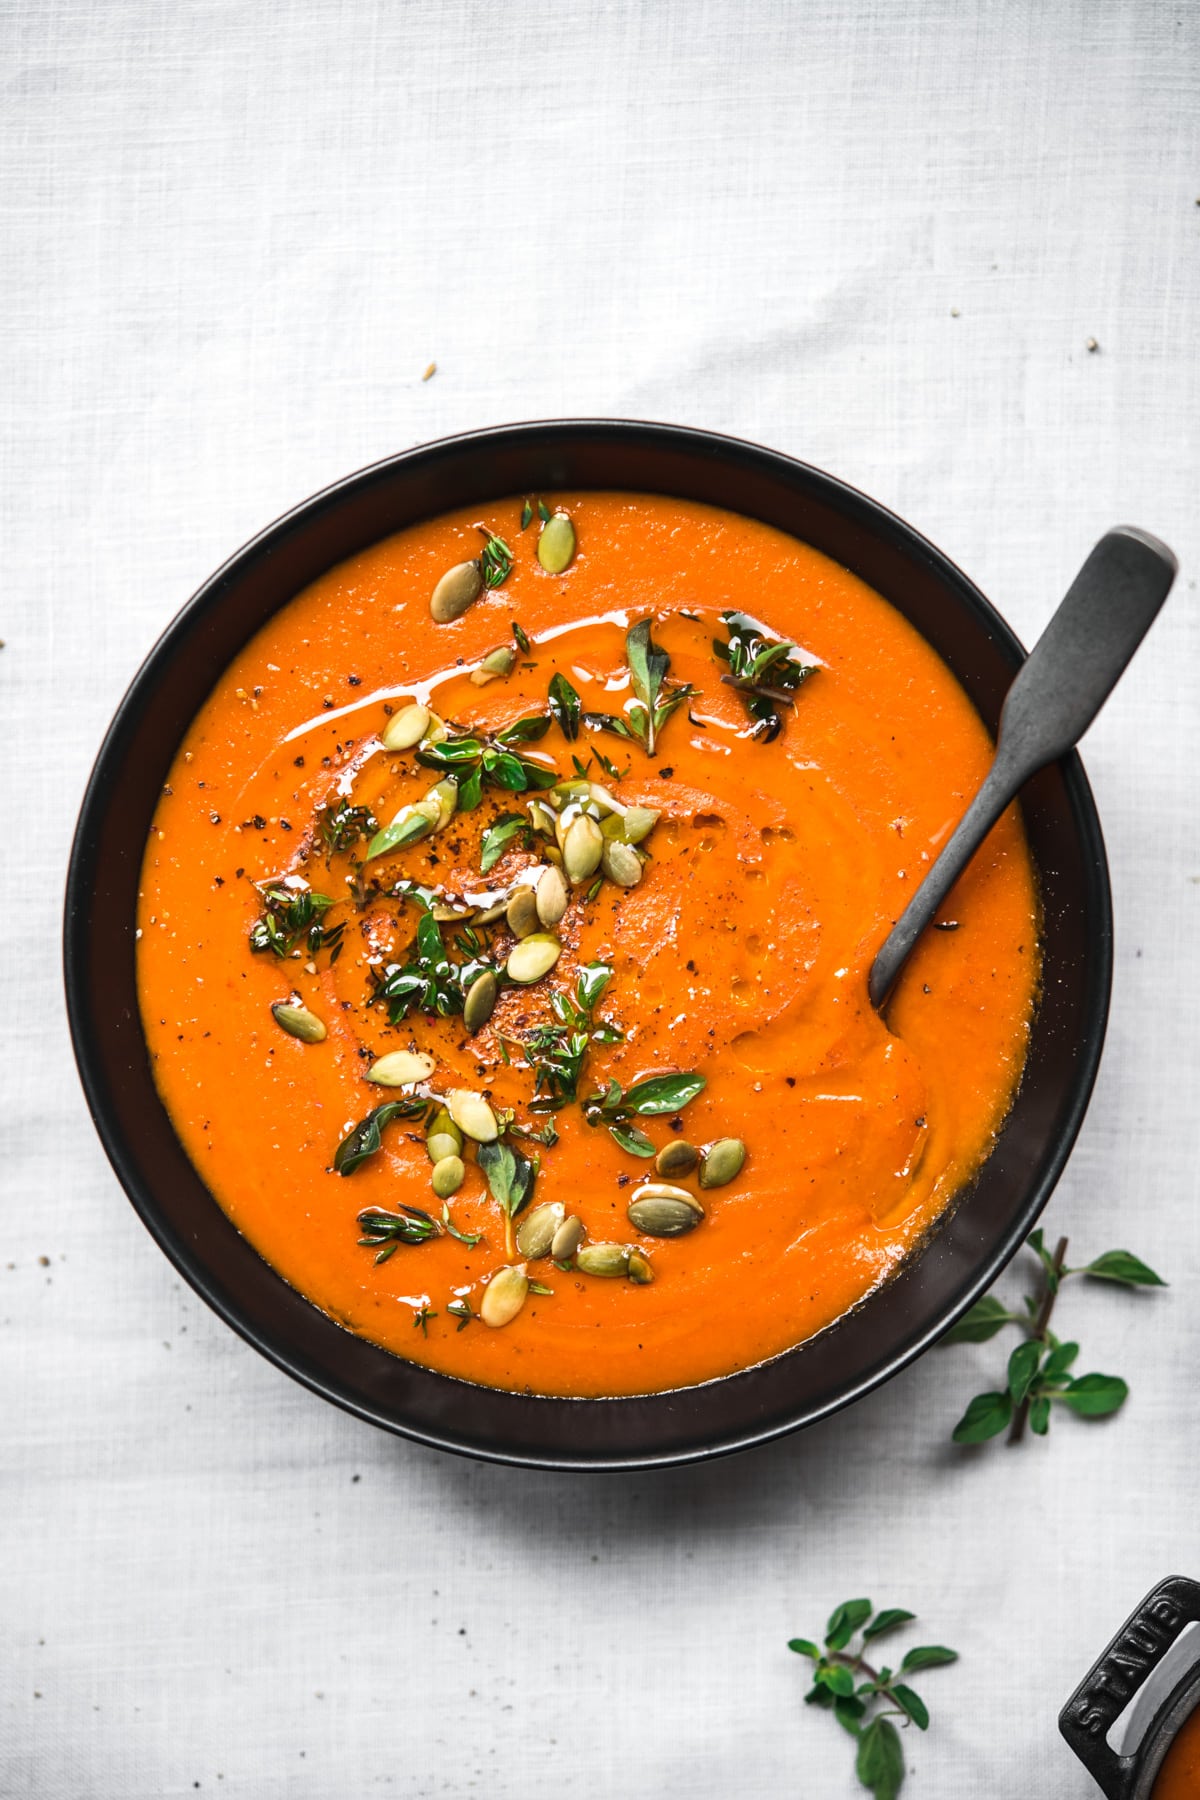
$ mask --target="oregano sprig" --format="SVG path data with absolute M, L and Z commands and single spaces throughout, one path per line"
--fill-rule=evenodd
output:
M 957 1652 L 940 1645 L 920 1645 L 906 1651 L 896 1671 L 885 1665 L 876 1669 L 865 1658 L 869 1646 L 915 1619 L 914 1613 L 898 1607 L 876 1611 L 869 1599 L 852 1599 L 837 1606 L 828 1621 L 823 1647 L 806 1638 L 792 1638 L 787 1647 L 813 1663 L 813 1685 L 805 1697 L 806 1703 L 828 1710 L 857 1742 L 856 1775 L 875 1800 L 896 1800 L 905 1777 L 904 1750 L 894 1719 L 923 1731 L 929 1726 L 929 1712 L 922 1699 L 901 1677 L 957 1661 Z M 852 1647 L 853 1638 L 862 1633 L 857 1649 Z
M 1040 1290 L 1025 1297 L 1023 1312 L 1013 1312 L 992 1295 L 983 1296 L 941 1340 L 942 1344 L 986 1342 L 1011 1323 L 1025 1334 L 1009 1357 L 1004 1388 L 975 1395 L 951 1435 L 957 1444 L 983 1443 L 1008 1427 L 1010 1444 L 1023 1438 L 1026 1422 L 1036 1436 L 1047 1435 L 1054 1405 L 1063 1405 L 1083 1419 L 1114 1414 L 1128 1397 L 1128 1385 L 1120 1377 L 1094 1372 L 1077 1377 L 1070 1374 L 1081 1348 L 1076 1341 L 1062 1341 L 1048 1328 L 1057 1297 L 1065 1280 L 1081 1276 L 1132 1288 L 1153 1288 L 1167 1285 L 1151 1268 L 1127 1250 L 1111 1250 L 1085 1265 L 1067 1267 L 1068 1238 L 1062 1237 L 1051 1254 L 1039 1227 L 1025 1241 L 1040 1263 Z
M 654 754 L 659 732 L 675 711 L 699 692 L 692 685 L 669 682 L 670 657 L 651 636 L 651 620 L 648 616 L 631 627 L 626 636 L 626 652 L 635 700 L 627 715 L 629 732 L 639 740 L 649 756 Z

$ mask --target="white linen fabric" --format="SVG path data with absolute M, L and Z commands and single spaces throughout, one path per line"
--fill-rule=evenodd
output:
M 1200 1354 L 1197 759 L 1200 748 L 1197 300 L 1200 296 L 1200 12 L 1161 0 L 844 0 L 844 4 L 578 0 L 570 7 L 468 0 L 11 1 L 2 9 L 3 170 L 0 686 L 4 718 L 0 1351 L 4 1357 L 1 1792 L 27 1800 L 161 1800 L 198 1791 L 254 1800 L 368 1794 L 851 1799 L 850 1741 L 801 1703 L 804 1670 L 785 1646 L 850 1594 L 917 1611 L 920 1640 L 954 1644 L 962 1661 L 919 1680 L 934 1723 L 905 1737 L 913 1800 L 1093 1793 L 1056 1733 L 1057 1707 L 1133 1602 L 1164 1572 L 1200 1572 L 1196 1471 Z M 100 734 L 136 665 L 191 590 L 238 542 L 314 488 L 387 452 L 458 429 L 519 418 L 589 413 L 679 420 L 759 439 L 831 469 L 909 517 L 966 568 L 1030 642 L 1102 529 L 1127 519 L 1164 535 L 1184 564 L 1175 596 L 1085 747 L 1111 854 L 1118 936 L 1112 1025 L 1095 1103 L 1046 1222 L 1086 1254 L 1126 1244 L 1170 1277 L 1169 1293 L 1068 1292 L 1061 1312 L 1087 1366 L 1126 1374 L 1132 1399 L 1109 1425 L 1058 1421 L 1048 1442 L 962 1454 L 946 1441 L 965 1400 L 1000 1373 L 1004 1344 L 935 1353 L 849 1414 L 760 1453 L 661 1476 L 577 1478 L 506 1472 L 415 1449 L 340 1415 L 262 1362 L 196 1300 L 152 1244 L 110 1174 L 81 1101 L 65 1029 L 57 951 L 63 871 L 76 809 Z

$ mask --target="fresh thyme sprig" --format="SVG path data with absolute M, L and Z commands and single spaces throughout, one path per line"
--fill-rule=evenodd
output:
M 308 889 L 298 892 L 279 884 L 256 884 L 264 905 L 264 911 L 251 927 L 249 939 L 252 952 L 270 952 L 280 957 L 286 957 L 302 940 L 310 956 L 314 956 L 322 949 L 330 949 L 332 963 L 341 951 L 345 922 L 325 929 L 320 921 L 335 902 L 332 897 Z
M 1124 1404 L 1129 1386 L 1120 1377 L 1096 1373 L 1073 1377 L 1070 1373 L 1081 1348 L 1075 1341 L 1060 1341 L 1048 1327 L 1063 1282 L 1079 1275 L 1132 1288 L 1153 1288 L 1167 1285 L 1152 1269 L 1127 1250 L 1108 1251 L 1087 1265 L 1066 1266 L 1067 1238 L 1061 1237 L 1052 1255 L 1046 1247 L 1040 1227 L 1025 1240 L 1040 1262 L 1040 1292 L 1025 1296 L 1023 1313 L 1011 1312 L 997 1297 L 985 1296 L 941 1339 L 942 1345 L 986 1342 L 1009 1324 L 1017 1325 L 1025 1335 L 1009 1357 L 1004 1391 L 990 1391 L 974 1397 L 952 1434 L 954 1442 L 975 1445 L 1009 1428 L 1008 1443 L 1019 1442 L 1027 1424 L 1036 1436 L 1048 1434 L 1053 1405 L 1063 1405 L 1083 1419 L 1111 1415 Z
M 628 710 L 628 728 L 622 735 L 634 735 L 649 755 L 654 753 L 659 732 L 675 711 L 699 691 L 689 684 L 668 683 L 670 657 L 651 637 L 651 619 L 647 617 L 631 627 L 626 636 L 626 652 L 636 702 Z
M 780 707 L 793 708 L 795 690 L 816 671 L 814 666 L 804 664 L 795 654 L 796 644 L 772 638 L 760 624 L 749 616 L 736 611 L 725 611 L 720 615 L 728 633 L 728 644 L 713 639 L 713 654 L 729 665 L 729 673 L 722 676 L 722 681 L 740 690 L 754 725 L 750 735 L 766 743 L 778 737 L 783 725 Z
M 823 1649 L 807 1638 L 790 1639 L 788 1648 L 813 1662 L 813 1686 L 805 1697 L 806 1703 L 827 1709 L 857 1742 L 856 1775 L 875 1800 L 896 1800 L 905 1777 L 904 1750 L 893 1718 L 924 1731 L 929 1725 L 929 1711 L 920 1697 L 900 1676 L 956 1662 L 958 1653 L 942 1646 L 918 1646 L 907 1650 L 897 1670 L 884 1666 L 877 1669 L 866 1661 L 867 1647 L 916 1617 L 905 1609 L 874 1610 L 871 1600 L 857 1599 L 838 1605 L 828 1621 Z M 861 1631 L 861 1643 L 852 1649 L 852 1640 Z
M 594 1010 L 614 974 L 611 965 L 599 962 L 580 966 L 574 996 L 556 989 L 550 997 L 556 1023 L 533 1028 L 519 1046 L 534 1071 L 534 1111 L 557 1111 L 578 1098 L 578 1086 L 592 1042 L 607 1044 L 623 1041 L 623 1033 L 608 1020 L 594 1021 Z
M 514 556 L 512 550 L 505 540 L 492 532 L 481 524 L 477 528 L 486 539 L 480 558 L 480 566 L 486 588 L 492 590 L 502 585 L 511 573 L 514 565 Z
M 441 1227 L 427 1212 L 402 1204 L 395 1212 L 377 1207 L 366 1208 L 357 1215 L 357 1222 L 363 1233 L 358 1242 L 363 1247 L 381 1247 L 373 1260 L 380 1265 L 390 1258 L 401 1245 L 419 1245 L 441 1234 Z
M 379 830 L 379 823 L 369 806 L 352 804 L 350 796 L 344 795 L 338 798 L 336 805 L 327 806 L 321 816 L 320 833 L 323 844 L 329 853 L 343 853 L 352 848 L 360 838 L 372 839 Z
M 557 770 L 523 756 L 514 746 L 539 741 L 552 723 L 548 714 L 520 718 L 493 735 L 456 734 L 424 745 L 417 751 L 416 760 L 443 775 L 452 776 L 458 783 L 457 810 L 468 811 L 478 804 L 483 788 L 489 786 L 514 793 L 552 788 L 559 779 Z
M 390 965 L 375 979 L 377 983 L 369 1004 L 387 1003 L 390 1023 L 399 1024 L 414 1010 L 446 1018 L 461 1013 L 471 984 L 493 966 L 474 952 L 473 945 L 480 941 L 472 934 L 462 937 L 469 953 L 462 962 L 451 961 L 439 925 L 427 910 L 418 919 L 416 934 L 407 963 Z

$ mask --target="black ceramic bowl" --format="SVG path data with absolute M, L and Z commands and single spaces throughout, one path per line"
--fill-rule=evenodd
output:
M 229 661 L 269 616 L 330 566 L 402 527 L 452 508 L 522 492 L 589 487 L 659 492 L 728 507 L 794 534 L 855 572 L 903 612 L 949 664 L 991 730 L 1023 650 L 1011 631 L 969 580 L 909 525 L 827 474 L 756 446 L 703 432 L 645 423 L 585 421 L 525 424 L 452 438 L 393 457 L 327 489 L 266 530 L 216 573 L 168 628 L 129 688 L 103 744 L 84 799 L 67 881 L 64 960 L 71 1027 L 87 1098 L 112 1165 L 153 1236 L 199 1293 L 259 1350 L 309 1387 L 370 1421 L 428 1444 L 509 1462 L 561 1468 L 628 1468 L 693 1460 L 762 1442 L 827 1415 L 875 1387 L 921 1353 L 990 1284 L 1031 1228 L 1063 1167 L 1085 1112 L 1103 1042 L 1111 972 L 1111 908 L 1103 843 L 1089 787 L 1076 755 L 1043 772 L 1026 788 L 1022 803 L 1044 904 L 1044 987 L 1022 1086 L 989 1160 L 925 1245 L 884 1288 L 815 1339 L 754 1369 L 684 1390 L 645 1397 L 570 1401 L 493 1391 L 412 1366 L 336 1326 L 275 1274 L 230 1224 L 182 1150 L 154 1087 L 135 997 L 134 915 L 141 856 L 159 791 L 186 727 Z
M 1186 1627 L 1200 1622 L 1200 1582 L 1176 1575 L 1160 1582 L 1138 1605 L 1064 1707 L 1058 1720 L 1062 1734 L 1109 1800 L 1150 1800 L 1154 1783 L 1177 1732 L 1200 1704 L 1200 1662 L 1194 1662 L 1172 1682 L 1153 1681 L 1154 1673 Z M 1114 1723 L 1136 1698 L 1137 1706 L 1129 1722 L 1140 1727 L 1136 1747 L 1129 1753 L 1112 1749 L 1107 1738 Z

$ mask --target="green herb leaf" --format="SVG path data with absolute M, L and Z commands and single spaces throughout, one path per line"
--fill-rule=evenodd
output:
M 620 1148 L 635 1156 L 645 1159 L 652 1158 L 655 1154 L 655 1146 L 647 1136 L 635 1127 L 627 1125 L 610 1125 L 610 1134 Z
M 460 813 L 472 811 L 480 804 L 482 796 L 482 768 L 478 767 L 458 782 L 457 809 Z
M 872 1615 L 873 1607 L 868 1599 L 855 1599 L 838 1606 L 831 1615 L 827 1624 L 825 1642 L 828 1649 L 836 1652 L 844 1649 L 856 1631 L 860 1629 Z
M 611 965 L 598 961 L 579 967 L 576 994 L 578 1005 L 590 1015 L 611 981 L 614 971 Z
M 523 504 L 520 519 L 520 530 L 523 532 L 527 529 L 532 520 L 533 514 L 533 508 L 529 499 L 526 499 Z
M 1008 1323 L 1012 1321 L 1012 1315 L 1000 1301 L 990 1296 L 984 1296 L 972 1306 L 964 1316 L 941 1337 L 940 1343 L 946 1346 L 957 1343 L 982 1343 L 993 1337 Z
M 1052 1293 L 1056 1293 L 1061 1279 L 1061 1272 L 1056 1268 L 1054 1256 L 1046 1247 L 1044 1241 L 1044 1233 L 1040 1227 L 1029 1234 L 1026 1240 L 1027 1246 L 1035 1252 L 1043 1266 L 1048 1290 Z
M 846 1697 L 851 1696 L 854 1691 L 854 1678 L 849 1668 L 840 1664 L 829 1663 L 820 1665 L 814 1678 L 836 1695 Z
M 1009 1359 L 1007 1375 L 1008 1389 L 1013 1405 L 1019 1405 L 1024 1400 L 1037 1373 L 1043 1347 L 1038 1340 L 1027 1340 L 1015 1348 Z
M 909 1611 L 901 1609 L 889 1609 L 878 1612 L 863 1632 L 864 1643 L 872 1641 L 914 1619 L 915 1615 Z
M 461 1297 L 455 1299 L 448 1303 L 446 1309 L 447 1313 L 457 1318 L 458 1322 L 457 1331 L 461 1332 L 478 1315 L 474 1312 L 466 1298 Z
M 900 1666 L 901 1673 L 916 1672 L 929 1668 L 948 1665 L 958 1660 L 958 1653 L 943 1646 L 919 1646 L 907 1651 Z
M 501 586 L 511 573 L 514 562 L 513 552 L 506 542 L 497 535 L 488 535 L 480 560 L 485 586 L 490 590 Z
M 622 1111 L 643 1116 L 659 1116 L 676 1112 L 697 1096 L 706 1086 L 705 1078 L 693 1073 L 674 1073 L 646 1079 L 636 1084 L 623 1095 Z
M 835 1699 L 833 1711 L 836 1720 L 856 1739 L 860 1734 L 860 1723 L 866 1711 L 866 1703 L 855 1696 L 840 1696 Z
M 550 715 L 529 715 L 521 718 L 500 729 L 495 735 L 498 743 L 506 745 L 537 742 L 550 730 L 551 720 Z
M 333 1167 L 338 1174 L 348 1176 L 354 1173 L 362 1163 L 381 1149 L 383 1129 L 395 1119 L 419 1117 L 425 1113 L 429 1104 L 426 1099 L 414 1096 L 406 1096 L 377 1106 L 355 1125 L 338 1146 L 334 1154 Z
M 901 1683 L 893 1683 L 889 1691 L 915 1725 L 923 1731 L 928 1728 L 929 1714 L 925 1705 L 918 1695 L 909 1687 Z
M 806 1656 L 815 1661 L 820 1659 L 820 1651 L 817 1645 L 806 1639 L 800 1638 L 794 1638 L 788 1641 L 788 1648 L 795 1653 Z
M 1057 1345 L 1051 1352 L 1042 1366 L 1041 1375 L 1043 1381 L 1055 1381 L 1064 1376 L 1078 1356 L 1080 1346 L 1074 1342 L 1068 1342 Z
M 355 845 L 360 837 L 370 838 L 379 830 L 378 822 L 370 808 L 364 805 L 353 806 L 349 795 L 338 797 L 336 805 L 327 805 L 320 814 L 320 834 L 326 850 L 331 854 L 344 853 Z
M 1141 1260 L 1126 1250 L 1112 1250 L 1102 1255 L 1081 1270 L 1071 1273 L 1082 1273 L 1092 1278 L 1106 1280 L 1133 1287 L 1144 1286 L 1167 1286 L 1165 1282 Z
M 256 953 L 269 952 L 284 958 L 302 941 L 312 957 L 323 948 L 331 950 L 331 963 L 340 952 L 344 923 L 326 929 L 321 923 L 325 913 L 336 904 L 331 897 L 308 889 L 297 890 L 280 884 L 256 884 L 265 909 L 250 930 L 249 941 L 251 950 Z
M 552 515 L 551 510 L 544 500 L 539 497 L 537 504 L 537 509 L 538 515 L 542 523 L 548 523 Z
M 651 620 L 648 616 L 630 628 L 626 636 L 626 655 L 630 670 L 633 691 L 638 703 L 629 709 L 628 722 L 649 755 L 654 753 L 658 734 L 673 712 L 697 691 L 690 686 L 666 686 L 670 663 L 669 655 L 651 638 Z
M 1091 1373 L 1071 1381 L 1067 1388 L 1055 1397 L 1077 1414 L 1084 1417 L 1100 1417 L 1113 1413 L 1122 1406 L 1128 1395 L 1128 1386 L 1122 1379 L 1098 1373 Z
M 905 1775 L 903 1751 L 898 1732 L 889 1718 L 879 1716 L 861 1731 L 855 1767 L 860 1784 L 870 1791 L 874 1800 L 896 1800 Z
M 736 611 L 724 611 L 721 616 L 728 634 L 728 644 L 713 640 L 713 653 L 730 668 L 721 680 L 741 690 L 752 724 L 751 737 L 770 743 L 781 733 L 783 722 L 780 707 L 793 708 L 795 690 L 816 671 L 816 666 L 803 664 L 793 643 L 772 638 L 754 618 Z
M 978 1395 L 971 1401 L 964 1415 L 952 1432 L 953 1441 L 964 1444 L 979 1443 L 997 1435 L 1011 1422 L 1013 1403 L 1009 1393 L 990 1392 Z
M 483 1233 L 476 1233 L 464 1232 L 455 1226 L 450 1213 L 449 1204 L 444 1202 L 442 1212 L 442 1221 L 446 1231 L 449 1235 L 469 1248 L 474 1248 L 482 1239 Z
M 1051 1413 L 1051 1398 L 1045 1394 L 1039 1394 L 1031 1401 L 1028 1414 L 1030 1427 L 1035 1435 L 1044 1436 L 1048 1433 Z
M 579 734 L 582 710 L 582 705 L 579 694 L 567 678 L 562 673 L 555 673 L 549 684 L 548 701 L 550 712 L 568 742 L 574 742 Z
M 512 635 L 522 653 L 528 656 L 531 652 L 531 641 L 522 626 L 515 619 L 511 624 Z
M 513 844 L 529 834 L 529 823 L 526 815 L 513 813 L 502 813 L 484 831 L 481 841 L 480 867 L 483 874 L 489 873 Z
M 536 1176 L 536 1165 L 512 1144 L 498 1140 L 491 1143 L 479 1144 L 477 1152 L 477 1161 L 487 1181 L 492 1196 L 510 1218 L 514 1217 L 528 1204 L 533 1192 Z

